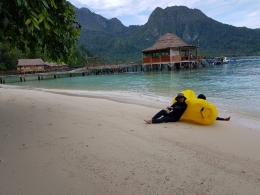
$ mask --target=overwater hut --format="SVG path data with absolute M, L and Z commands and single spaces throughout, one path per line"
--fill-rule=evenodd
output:
M 143 65 L 157 65 L 161 66 L 163 64 L 167 64 L 170 68 L 174 66 L 179 69 L 181 66 L 188 67 L 192 66 L 197 67 L 199 64 L 198 51 L 198 47 L 193 45 L 190 45 L 184 42 L 182 39 L 175 35 L 171 33 L 166 33 L 166 34 L 156 41 L 154 45 L 142 51 L 143 61 Z
M 39 72 L 43 72 L 46 68 L 47 65 L 46 64 L 42 59 L 38 58 L 39 59 L 18 59 L 17 70 L 17 72 L 22 73 L 26 73 Z
M 22 73 L 30 73 L 45 72 L 49 71 L 65 69 L 68 68 L 68 64 L 67 66 L 63 61 L 62 64 L 58 64 L 54 62 L 45 62 L 41 59 L 39 58 L 37 59 L 18 59 L 17 70 L 17 72 Z
M 63 62 L 60 64 L 55 63 L 57 62 L 49 62 L 51 63 L 45 62 L 48 66 L 46 70 L 47 71 L 52 71 L 64 69 L 68 68 L 68 65 L 67 65 Z

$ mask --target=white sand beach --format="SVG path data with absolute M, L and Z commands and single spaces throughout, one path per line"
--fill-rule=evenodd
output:
M 197 125 L 185 122 L 154 124 L 148 125 L 142 120 L 150 118 L 160 110 L 139 105 L 121 103 L 103 99 L 63 95 L 39 91 L 20 89 L 8 89 L 0 88 L 0 195 L 44 195 L 48 194 L 85 195 L 125 195 L 140 194 L 179 195 L 221 195 L 233 194 L 244 195 L 257 195 L 260 191 L 260 131 L 236 124 L 235 119 L 231 117 L 231 121 L 216 121 L 213 125 L 207 126 Z

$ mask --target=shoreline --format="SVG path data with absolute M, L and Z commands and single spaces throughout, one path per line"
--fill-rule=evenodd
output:
M 120 95 L 113 94 L 113 95 L 96 94 L 90 92 L 89 94 L 84 93 L 82 94 L 75 92 L 71 92 L 73 91 L 66 92 L 66 90 L 51 89 L 37 88 L 21 88 L 17 86 L 13 86 L 11 87 L 9 86 L 5 87 L 6 85 L 3 87 L 0 86 L 0 88 L 9 89 L 29 90 L 43 92 L 63 95 L 67 96 L 78 97 L 90 98 L 99 99 L 109 100 L 115 102 L 135 105 L 144 106 L 150 108 L 155 108 L 160 110 L 165 108 L 166 107 L 171 105 L 171 101 L 170 103 L 155 100 L 149 99 L 143 97 L 127 96 L 127 94 L 121 94 L 124 96 L 120 97 L 118 96 Z M 257 116 L 253 114 L 244 114 L 246 113 L 241 114 L 240 112 L 236 111 L 232 111 L 217 107 L 218 111 L 218 116 L 223 118 L 230 117 L 232 119 L 228 122 L 236 123 L 245 127 L 248 128 L 255 130 L 260 130 L 260 121 L 259 121 Z
M 110 94 L 108 95 L 104 93 L 100 93 L 96 94 L 91 91 L 91 92 L 87 94 L 87 93 L 83 92 L 83 94 L 79 94 L 82 92 L 76 92 L 81 90 L 77 90 L 74 92 L 70 90 L 67 93 L 67 90 L 54 89 L 36 88 L 20 88 L 19 86 L 15 86 L 5 85 L 2 88 L 0 84 L 0 88 L 7 89 L 15 89 L 28 90 L 44 92 L 49 93 L 58 94 L 68 96 L 91 98 L 109 100 L 115 102 L 135 105 L 144 106 L 150 108 L 155 108 L 160 110 L 165 108 L 166 107 L 171 105 L 171 101 L 170 99 L 168 103 L 163 101 L 150 99 L 142 97 L 134 96 L 133 95 L 129 96 L 128 95 L 123 93 L 121 98 L 120 95 L 122 94 Z M 222 108 L 217 107 L 218 111 L 218 116 L 224 118 L 231 117 L 231 120 L 228 122 L 233 122 L 248 128 L 255 130 L 260 130 L 260 122 L 258 119 L 257 114 L 249 113 L 247 115 L 244 111 L 242 114 L 238 111 L 233 111 Z
M 52 90 L 51 89 L 31 88 L 25 88 L 25 90 L 32 90 L 63 95 L 79 97 L 92 98 L 108 100 L 115 102 L 122 103 L 130 104 L 148 107 L 148 108 L 165 109 L 166 107 L 171 105 L 171 100 L 169 103 L 156 100 L 149 99 L 141 97 L 136 97 L 132 96 L 128 98 L 126 93 L 122 98 L 121 98 L 114 96 L 116 95 L 100 94 L 79 94 L 71 92 L 63 92 L 61 89 L 61 92 Z M 217 107 L 218 111 L 218 116 L 223 118 L 230 117 L 231 117 L 231 121 L 228 122 L 236 123 L 240 125 L 243 125 L 244 127 L 256 130 L 260 130 L 260 122 L 257 117 L 252 114 L 248 114 L 246 115 L 239 112 L 236 112 Z M 5 88 L 8 89 L 22 89 L 16 86 L 15 87 L 15 88 Z M 24 90 L 23 87 L 22 90 Z
M 75 97 L 79 97 L 90 98 L 107 100 L 112 101 L 118 103 L 128 104 L 132 105 L 143 106 L 149 108 L 155 108 L 159 110 L 161 109 L 165 109 L 164 107 L 170 106 L 171 104 L 172 103 L 167 104 L 167 103 L 144 99 L 141 102 L 140 99 L 142 98 L 139 98 L 135 100 L 122 100 L 116 99 L 112 97 L 104 97 L 106 96 L 101 97 L 96 95 L 84 95 L 69 93 L 65 92 L 61 92 L 45 91 L 47 92 L 57 94 L 70 96 Z M 218 109 L 219 117 L 225 118 L 230 117 L 231 117 L 232 122 L 242 125 L 246 128 L 249 128 L 255 130 L 260 130 L 260 122 L 257 120 L 255 120 L 259 118 L 256 118 L 250 117 L 244 118 L 242 115 L 238 116 L 230 114 L 230 112 L 220 112 Z
M 129 195 L 134 194 L 238 194 L 257 194 L 260 189 L 260 158 L 259 154 L 260 150 L 260 132 L 244 127 L 232 122 L 217 121 L 209 126 L 204 126 L 183 122 L 146 125 L 143 120 L 152 116 L 159 109 L 137 105 L 117 102 L 104 99 L 71 96 L 33 90 L 0 88 L 0 140 L 0 169 L 2 178 L 6 178 L 0 182 L 0 194 L 87 194 Z

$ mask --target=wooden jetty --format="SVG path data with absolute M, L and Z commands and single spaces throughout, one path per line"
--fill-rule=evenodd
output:
M 7 82 L 5 81 L 9 78 L 17 78 L 17 81 L 25 82 L 26 81 L 28 77 L 35 77 L 39 79 L 37 80 L 44 80 L 44 77 L 51 76 L 53 76 L 54 79 L 63 77 L 68 76 L 73 77 L 77 75 L 81 75 L 84 76 L 92 74 L 99 75 L 97 74 L 112 73 L 119 73 L 131 71 L 137 71 L 137 67 L 143 65 L 139 64 L 120 64 L 118 65 L 101 65 L 93 67 L 88 67 L 78 68 L 73 70 L 67 71 L 63 71 L 57 72 L 59 71 L 51 72 L 38 73 L 22 74 L 0 75 L 0 83 L 3 84 Z
M 45 76 L 46 77 L 52 76 L 54 79 L 64 77 L 72 77 L 80 75 L 84 76 L 89 75 L 111 74 L 117 74 L 127 72 L 151 71 L 161 71 L 166 68 L 170 71 L 170 69 L 171 71 L 173 66 L 169 64 L 149 64 L 135 63 L 132 63 L 128 64 L 122 64 L 112 65 L 110 64 L 93 66 L 74 69 L 75 70 L 65 71 L 61 71 L 38 73 L 22 74 L 0 75 L 0 84 L 4 84 L 8 78 L 17 78 L 17 81 L 25 82 L 26 81 L 28 77 L 35 77 L 39 80 L 44 80 Z M 188 67 L 182 66 L 186 69 Z
M 39 79 L 37 80 L 42 80 L 47 76 L 53 76 L 54 79 L 59 78 L 61 78 L 61 76 L 71 76 L 69 77 L 76 76 L 78 74 L 80 74 L 84 76 L 89 74 L 89 70 L 85 68 L 81 68 L 70 71 L 63 71 L 57 72 L 59 71 L 51 72 L 38 73 L 22 74 L 4 75 L 0 75 L 0 82 L 1 84 L 6 83 L 6 79 L 11 78 L 18 78 L 21 82 L 25 82 L 26 81 L 28 77 L 35 77 Z

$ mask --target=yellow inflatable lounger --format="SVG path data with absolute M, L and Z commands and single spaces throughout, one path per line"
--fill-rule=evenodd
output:
M 218 114 L 217 109 L 215 105 L 210 103 L 206 100 L 200 99 L 198 99 L 193 90 L 186 90 L 181 92 L 185 95 L 186 99 L 187 98 L 186 102 L 188 106 L 181 118 L 181 120 L 190 122 L 198 124 L 209 125 L 213 123 L 216 119 Z M 173 104 L 176 100 L 175 99 L 176 95 L 173 100 Z

